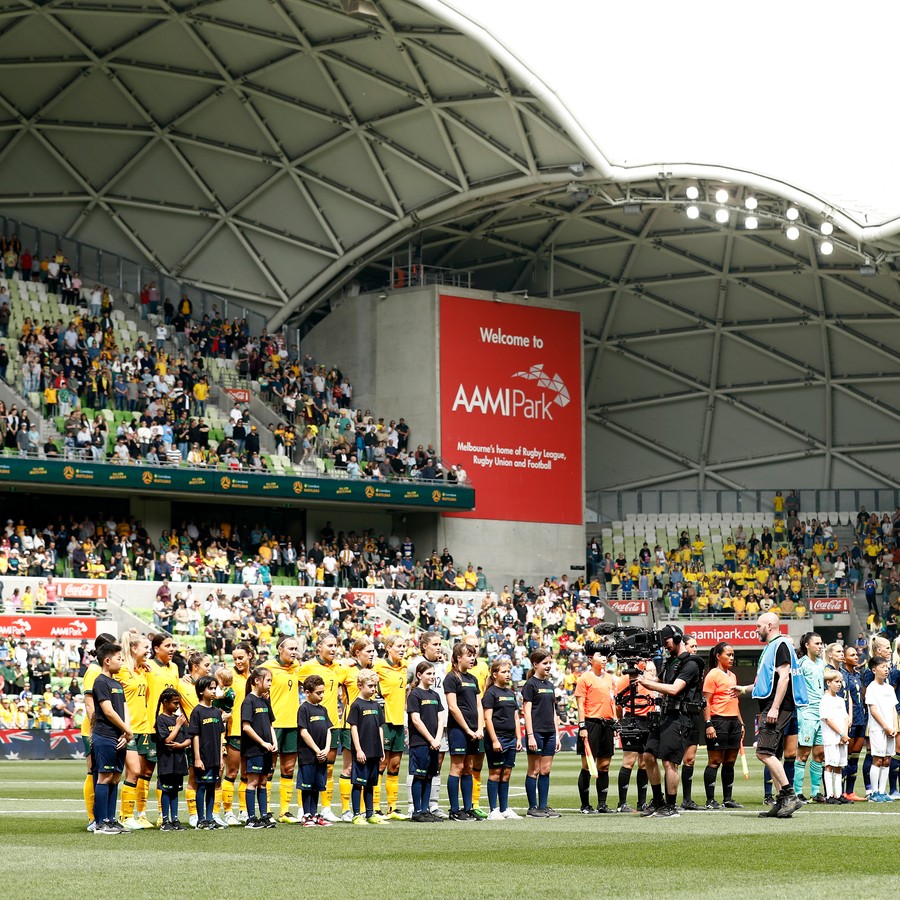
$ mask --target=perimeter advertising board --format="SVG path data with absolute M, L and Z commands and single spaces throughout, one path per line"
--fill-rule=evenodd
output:
M 582 348 L 580 315 L 574 312 L 442 295 L 440 302 L 440 371 L 441 455 L 447 464 L 462 464 L 476 490 L 476 511 L 452 514 L 471 518 L 581 525 L 583 521 L 583 475 Z

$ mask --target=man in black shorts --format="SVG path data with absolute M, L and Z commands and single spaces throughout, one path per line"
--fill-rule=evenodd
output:
M 679 780 L 679 771 L 693 726 L 693 720 L 702 707 L 703 665 L 699 658 L 685 649 L 683 632 L 677 625 L 667 625 L 658 633 L 669 655 L 664 665 L 660 680 L 653 680 L 642 674 L 638 680 L 639 684 L 662 695 L 661 721 L 658 728 L 652 729 L 645 749 L 645 760 L 653 793 L 653 800 L 641 815 L 667 818 L 679 816 L 676 803 Z M 658 763 L 659 758 L 663 760 L 665 772 L 665 800 L 663 800 Z
M 800 675 L 796 656 L 790 639 L 781 633 L 778 617 L 768 611 L 759 617 L 757 627 L 759 640 L 767 645 L 759 664 L 751 695 L 760 702 L 759 725 L 756 756 L 769 770 L 773 784 L 778 790 L 776 802 L 765 812 L 759 813 L 760 817 L 788 818 L 803 805 L 798 799 L 779 758 L 783 749 L 785 735 L 798 705 L 805 705 L 807 701 L 805 681 Z

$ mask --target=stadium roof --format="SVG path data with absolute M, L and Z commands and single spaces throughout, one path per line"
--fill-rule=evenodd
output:
M 392 250 L 414 241 L 426 264 L 474 272 L 474 286 L 570 301 L 584 313 L 588 422 L 588 486 L 897 485 L 900 337 L 896 178 L 882 163 L 893 155 L 889 119 L 824 125 L 815 97 L 841 81 L 811 69 L 802 49 L 791 47 L 790 69 L 808 88 L 788 102 L 778 99 L 770 72 L 776 44 L 743 21 L 710 45 L 742 48 L 735 74 L 703 66 L 698 42 L 672 34 L 685 18 L 648 27 L 653 7 L 424 0 L 102 0 L 0 0 L 0 208 L 4 214 L 149 263 L 183 281 L 244 300 L 268 316 L 272 327 L 305 322 L 351 281 L 385 276 Z M 849 48 L 806 23 L 818 59 Z M 883 31 L 868 36 L 869 72 L 876 63 Z M 746 199 L 756 200 L 756 229 L 748 228 Z M 821 224 L 834 227 L 825 256 Z M 761 108 L 747 82 L 766 90 Z M 787 141 L 784 113 L 798 117 Z M 748 44 L 757 70 L 746 78 Z M 866 117 L 863 103 L 844 117 Z M 689 115 L 693 128 L 675 129 Z

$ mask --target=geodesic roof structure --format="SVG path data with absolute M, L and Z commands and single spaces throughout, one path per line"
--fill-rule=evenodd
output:
M 719 164 L 614 165 L 602 154 L 603 135 L 588 133 L 548 85 L 477 22 L 440 0 L 102 0 L 0 0 L 0 208 L 4 215 L 134 258 L 188 283 L 240 299 L 267 315 L 271 327 L 308 321 L 353 279 L 386 283 L 392 251 L 414 241 L 424 264 L 474 272 L 474 287 L 568 301 L 584 314 L 589 488 L 623 486 L 720 487 L 896 484 L 900 302 L 893 265 L 900 248 L 891 226 L 876 228 L 800 186 Z M 787 199 L 799 207 L 798 237 L 788 239 Z M 832 254 L 822 255 L 820 224 L 833 223 Z M 756 199 L 756 229 L 747 228 L 746 200 Z M 687 188 L 697 187 L 696 218 L 688 218 Z

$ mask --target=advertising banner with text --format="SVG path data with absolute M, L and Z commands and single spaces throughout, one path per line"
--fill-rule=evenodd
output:
M 580 315 L 575 312 L 442 295 L 440 302 L 441 455 L 447 464 L 462 464 L 477 492 L 476 511 L 453 515 L 494 520 L 581 524 L 584 516 L 583 480 L 582 341 Z
M 51 639 L 74 640 L 92 640 L 97 637 L 97 620 L 93 616 L 71 617 L 48 615 L 29 615 L 0 615 L 0 637 L 10 637 L 31 640 Z

